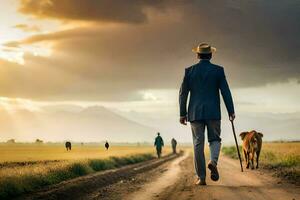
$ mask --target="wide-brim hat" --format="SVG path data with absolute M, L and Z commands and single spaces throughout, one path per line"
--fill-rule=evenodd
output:
M 196 47 L 195 47 L 191 50 L 196 53 L 203 54 L 207 54 L 214 53 L 216 52 L 216 48 L 206 43 L 202 43 L 200 44 Z

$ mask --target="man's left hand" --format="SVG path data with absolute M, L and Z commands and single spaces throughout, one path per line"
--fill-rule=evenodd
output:
M 179 120 L 181 124 L 186 125 L 187 125 L 187 117 L 185 116 L 180 117 L 180 120 Z
M 234 121 L 235 117 L 235 113 L 233 113 L 229 115 L 229 119 L 230 121 Z

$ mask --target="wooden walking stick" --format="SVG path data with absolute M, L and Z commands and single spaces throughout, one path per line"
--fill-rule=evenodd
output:
M 232 119 L 231 121 L 230 119 L 231 123 L 234 137 L 237 150 L 240 163 L 241 168 L 241 172 L 243 172 L 242 160 L 241 159 L 239 148 L 237 141 L 235 130 L 234 124 Z

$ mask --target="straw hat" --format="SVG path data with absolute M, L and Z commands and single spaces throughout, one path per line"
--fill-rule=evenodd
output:
M 204 54 L 208 54 L 216 52 L 216 48 L 209 45 L 209 44 L 206 43 L 202 43 L 200 44 L 196 47 L 195 47 L 191 50 L 196 53 Z

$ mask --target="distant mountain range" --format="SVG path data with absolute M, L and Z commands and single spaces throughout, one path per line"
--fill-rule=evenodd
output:
M 32 141 L 38 138 L 47 141 L 57 141 L 68 140 L 80 142 L 92 142 L 108 140 L 108 141 L 121 142 L 136 142 L 151 141 L 155 135 L 155 130 L 146 126 L 130 120 L 115 113 L 101 106 L 96 106 L 84 108 L 77 106 L 72 106 L 58 105 L 56 106 L 48 106 L 40 111 L 31 111 L 23 109 L 21 110 L 8 111 L 4 109 L 0 110 L 0 141 L 4 141 L 11 138 L 21 141 Z
M 139 112 L 129 112 L 113 111 L 107 108 L 100 106 L 83 107 L 75 105 L 62 105 L 41 106 L 41 110 L 33 111 L 22 109 L 10 110 L 0 109 L 0 142 L 13 138 L 17 141 L 35 141 L 37 138 L 46 141 L 50 141 L 57 142 L 67 140 L 78 142 L 98 142 L 107 140 L 111 142 L 118 142 L 122 143 L 131 142 L 152 142 L 158 129 L 161 132 L 166 144 L 174 137 L 180 142 L 191 142 L 191 135 L 190 126 L 183 126 L 179 124 L 177 113 L 172 113 L 168 115 L 156 115 Z M 264 134 L 263 141 L 284 140 L 299 140 L 300 120 L 300 113 L 283 114 L 261 113 L 252 114 L 242 113 L 238 113 L 235 123 L 237 133 L 254 129 Z M 221 140 L 224 144 L 233 142 L 232 130 L 225 113 L 223 113 Z

